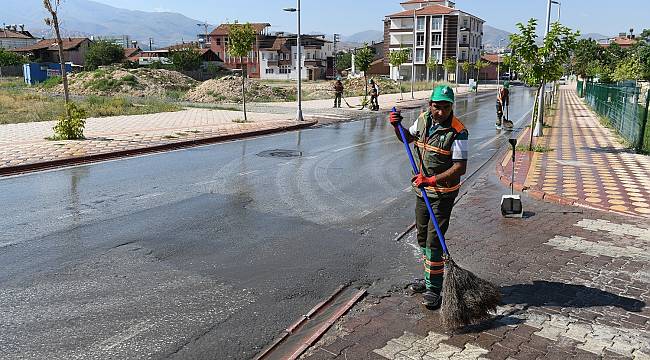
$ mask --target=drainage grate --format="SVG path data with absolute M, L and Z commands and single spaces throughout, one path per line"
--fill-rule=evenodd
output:
M 257 156 L 264 157 L 269 157 L 288 158 L 299 157 L 303 155 L 304 154 L 300 151 L 294 150 L 288 150 L 277 149 L 273 150 L 269 150 L 258 153 Z

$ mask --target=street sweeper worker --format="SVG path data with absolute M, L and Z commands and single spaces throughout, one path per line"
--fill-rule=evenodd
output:
M 341 100 L 343 95 L 344 89 L 344 87 L 340 79 L 337 79 L 334 85 L 335 96 L 334 103 L 334 108 L 340 108 L 341 106 Z
M 417 195 L 415 211 L 418 243 L 423 253 L 424 271 L 424 284 L 416 283 L 411 286 L 413 291 L 423 293 L 423 305 L 430 309 L 437 309 L 441 304 L 441 294 L 444 272 L 443 252 L 435 229 L 432 223 L 419 187 L 423 185 L 443 235 L 448 228 L 451 214 L 461 183 L 461 176 L 466 173 L 468 156 L 468 132 L 463 124 L 453 113 L 454 93 L 452 87 L 440 85 L 434 88 L 430 98 L 428 110 L 422 113 L 405 134 L 409 143 L 415 142 L 415 151 L 419 174 L 412 179 L 412 185 Z M 401 140 L 400 131 L 402 116 L 398 111 L 390 113 L 390 122 L 394 126 L 397 137 Z
M 509 81 L 504 81 L 503 86 L 498 89 L 496 102 L 497 120 L 495 125 L 497 129 L 501 129 L 503 124 L 504 128 L 510 129 L 513 127 L 513 123 L 508 119 L 503 117 L 504 113 L 505 107 L 509 105 Z

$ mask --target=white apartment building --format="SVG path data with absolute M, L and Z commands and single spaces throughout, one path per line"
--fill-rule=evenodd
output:
M 410 80 L 414 64 L 416 81 L 422 81 L 435 78 L 437 73 L 437 79 L 447 79 L 442 63 L 445 59 L 456 58 L 460 63 L 468 61 L 473 63 L 480 59 L 481 55 L 483 28 L 484 20 L 456 8 L 454 1 L 444 0 L 411 0 L 400 3 L 404 11 L 386 16 L 384 23 L 384 41 L 385 53 L 403 48 L 411 49 L 411 55 L 415 46 L 414 59 L 410 58 L 408 62 L 397 68 L 390 66 L 391 78 L 396 79 Z M 437 59 L 439 64 L 437 70 L 430 70 L 426 65 L 429 59 Z M 459 70 L 459 81 L 466 81 L 467 75 Z M 388 55 L 384 61 L 388 66 Z
M 295 35 L 290 35 L 278 34 L 278 35 L 265 39 L 264 44 L 260 45 L 259 53 L 260 69 L 260 78 L 264 79 L 287 80 L 293 80 L 297 79 L 297 43 Z M 333 44 L 323 37 L 317 36 L 301 36 L 301 43 L 302 71 L 301 78 L 307 80 L 312 80 L 323 79 L 332 76 L 333 68 Z

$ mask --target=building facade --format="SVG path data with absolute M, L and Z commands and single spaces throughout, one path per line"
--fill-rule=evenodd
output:
M 386 16 L 384 23 L 384 49 L 386 53 L 404 48 L 411 49 L 411 57 L 408 62 L 398 68 L 390 66 L 391 79 L 400 79 L 410 81 L 414 67 L 415 81 L 451 79 L 457 71 L 447 74 L 442 64 L 445 59 L 454 58 L 460 63 L 467 62 L 474 63 L 479 60 L 481 56 L 483 29 L 484 20 L 456 8 L 454 1 L 444 0 L 412 0 L 400 3 L 404 11 Z M 467 75 L 458 69 L 459 81 L 466 81 Z M 436 68 L 430 69 L 427 65 L 430 59 L 438 63 Z M 389 65 L 389 59 L 386 55 L 384 64 Z
M 241 69 L 243 64 L 246 66 L 248 77 L 253 78 L 260 78 L 259 50 L 260 44 L 263 44 L 269 35 L 269 28 L 271 25 L 267 23 L 251 23 L 256 33 L 256 40 L 252 50 L 247 57 L 233 57 L 228 54 L 228 40 L 231 24 L 221 24 L 208 35 L 209 43 L 204 45 L 207 46 L 224 62 L 223 66 L 229 69 Z
M 41 62 L 45 63 L 52 62 L 56 63 L 60 62 L 59 55 L 59 48 L 56 39 L 45 39 L 29 46 L 20 48 L 12 49 L 12 51 L 29 57 L 33 59 L 37 62 Z M 64 62 L 70 62 L 75 65 L 81 66 L 85 66 L 85 58 L 92 41 L 87 38 L 72 38 L 68 37 L 62 39 Z
M 278 33 L 274 35 L 266 37 L 260 46 L 259 53 L 260 78 L 265 79 L 297 79 L 297 36 L 293 34 Z M 324 36 L 304 35 L 301 38 L 301 67 L 302 71 L 300 79 L 313 80 L 330 78 L 334 76 L 334 65 L 333 42 L 326 40 Z

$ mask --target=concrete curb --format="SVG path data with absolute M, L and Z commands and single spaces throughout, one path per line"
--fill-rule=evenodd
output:
M 293 131 L 311 127 L 317 124 L 319 121 L 307 121 L 303 123 L 289 126 L 284 126 L 272 129 L 256 130 L 236 134 L 222 135 L 200 139 L 190 140 L 148 147 L 97 154 L 85 156 L 72 157 L 64 159 L 40 162 L 21 165 L 0 168 L 0 177 L 15 175 L 53 168 L 97 162 L 119 158 L 130 157 L 144 154 L 155 153 L 216 143 L 227 141 L 271 134 L 275 133 Z
M 530 188 L 521 183 L 515 182 L 513 190 L 527 194 L 535 200 L 548 202 L 566 206 L 574 206 L 594 210 L 604 211 L 630 217 L 644 218 L 638 215 L 625 212 L 617 211 L 604 207 L 592 204 L 585 201 L 575 200 L 566 198 L 553 193 L 546 192 L 541 190 Z M 506 169 L 501 164 L 508 159 L 510 163 L 510 154 L 509 150 L 505 150 L 503 156 L 500 157 L 501 161 L 497 162 L 496 169 L 497 176 L 502 184 L 508 187 L 510 187 L 512 183 L 510 175 L 506 173 Z M 530 167 L 533 163 L 532 161 L 526 171 L 526 175 L 530 171 Z M 520 138 L 527 134 L 527 130 L 520 135 Z

